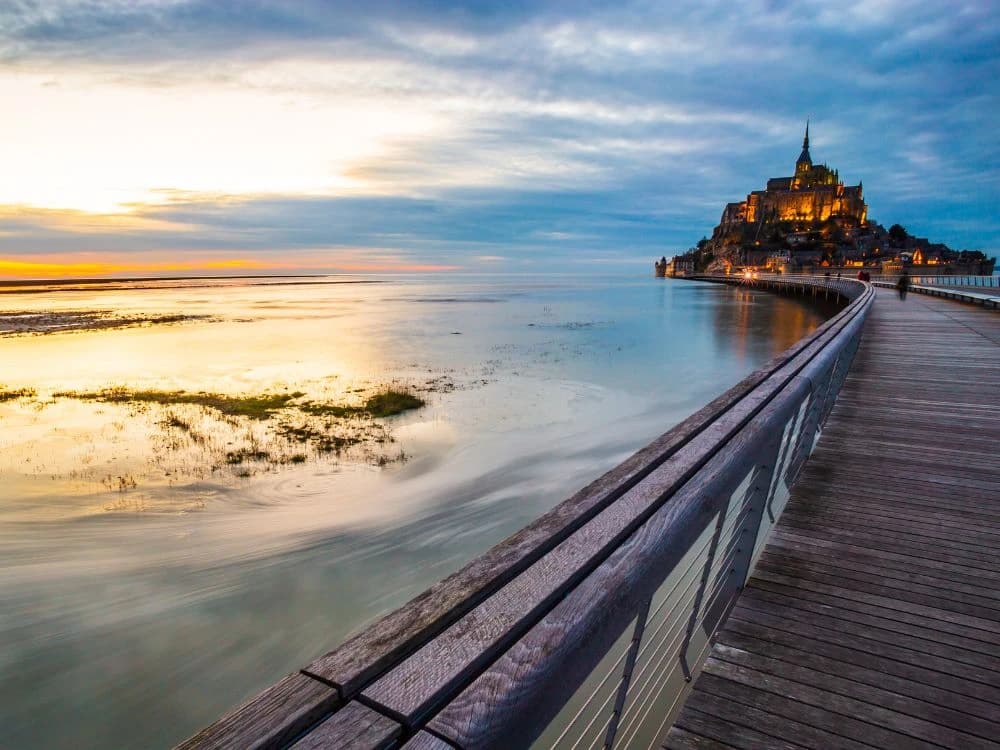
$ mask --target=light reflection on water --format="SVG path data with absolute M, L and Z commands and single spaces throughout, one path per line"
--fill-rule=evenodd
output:
M 14 401 L 0 406 L 0 715 L 13 747 L 167 747 L 479 554 L 621 460 L 818 325 L 821 315 L 795 301 L 721 286 L 649 279 L 551 277 L 539 280 L 510 277 L 399 278 L 373 285 L 251 285 L 246 282 L 41 292 L 3 297 L 3 308 L 34 311 L 108 309 L 118 312 L 211 315 L 217 322 L 0 339 L 0 382 L 45 393 L 120 385 L 228 393 L 299 389 L 317 397 L 336 398 L 379 382 L 419 383 L 446 375 L 457 387 L 428 395 L 428 407 L 393 419 L 389 427 L 410 460 L 382 468 L 346 456 L 284 466 L 243 479 L 225 472 L 198 471 L 197 457 L 181 458 L 156 441 L 155 415 L 106 405 L 61 401 L 39 408 Z M 84 464 L 109 461 L 141 478 L 137 486 L 123 492 L 97 485 Z M 153 459 L 167 462 L 170 480 L 147 468 Z

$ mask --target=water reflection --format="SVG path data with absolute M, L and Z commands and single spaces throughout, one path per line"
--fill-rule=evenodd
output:
M 524 279 L 459 277 L 448 279 L 395 279 L 379 285 L 224 285 L 217 288 L 92 288 L 7 297 L 5 306 L 38 310 L 100 308 L 140 313 L 198 311 L 214 319 L 175 326 L 0 339 L 3 384 L 47 393 L 115 384 L 230 393 L 287 388 L 338 396 L 375 381 L 451 378 L 456 388 L 429 394 L 429 406 L 391 422 L 393 437 L 411 459 L 382 468 L 350 460 L 312 460 L 248 478 L 209 473 L 118 492 L 64 476 L 89 455 L 97 463 L 127 447 L 135 470 L 164 447 L 149 446 L 143 414 L 95 413 L 94 404 L 59 402 L 41 407 L 0 403 L 0 712 L 12 747 L 88 748 L 169 746 L 386 611 L 391 610 L 602 473 L 821 322 L 821 316 L 795 301 L 728 287 L 658 280 L 549 278 L 525 284 Z M 148 496 L 146 506 L 108 506 L 108 499 Z M 45 464 L 44 473 L 10 457 L 20 455 Z
M 841 307 L 833 301 L 816 300 L 808 306 L 804 304 L 773 304 L 771 299 L 761 296 L 759 292 L 744 287 L 730 287 L 730 303 L 713 306 L 714 325 L 713 330 L 717 347 L 728 349 L 742 357 L 773 357 L 788 348 L 802 337 L 802 331 L 811 329 L 818 310 L 826 317 L 834 315 Z

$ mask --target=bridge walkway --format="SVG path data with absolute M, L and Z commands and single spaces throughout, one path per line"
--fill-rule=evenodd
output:
M 1000 748 L 1000 371 L 1000 314 L 941 299 L 912 294 L 902 303 L 891 290 L 880 288 L 847 381 L 773 535 L 736 604 L 664 745 L 672 750 L 734 748 L 750 750 L 812 748 Z

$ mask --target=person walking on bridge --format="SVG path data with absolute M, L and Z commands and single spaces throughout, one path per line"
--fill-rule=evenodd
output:
M 905 300 L 910 283 L 910 278 L 907 271 L 905 269 L 902 275 L 899 279 L 896 286 L 899 294 L 899 297 L 901 301 Z

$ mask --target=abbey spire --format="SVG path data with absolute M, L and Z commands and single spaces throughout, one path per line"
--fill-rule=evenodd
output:
M 765 189 L 752 191 L 743 202 L 726 204 L 718 229 L 722 232 L 741 231 L 748 225 L 757 225 L 754 229 L 754 241 L 759 244 L 767 230 L 762 227 L 783 222 L 814 223 L 836 218 L 844 225 L 862 226 L 867 221 L 867 207 L 863 198 L 862 185 L 848 186 L 841 181 L 838 171 L 826 165 L 813 163 L 809 149 L 809 124 L 807 120 L 800 156 L 796 162 L 794 175 L 784 177 L 773 177 L 767 181 Z
M 806 127 L 802 150 L 796 163 L 796 173 L 807 171 L 812 167 L 811 157 L 809 151 L 809 122 L 807 118 Z

